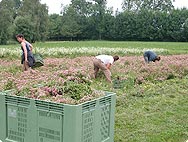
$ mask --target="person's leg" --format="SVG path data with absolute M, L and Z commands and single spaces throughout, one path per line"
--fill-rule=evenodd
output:
M 111 73 L 109 69 L 105 69 L 107 70 L 103 70 L 104 73 L 108 82 L 112 83 L 111 78 Z
M 29 73 L 36 73 L 36 71 L 31 68 L 35 65 L 34 64 L 35 60 L 34 59 L 32 56 L 29 56 L 28 59 L 28 63 L 29 69 L 27 69 L 31 72 Z
M 97 78 L 97 76 L 99 69 L 97 66 L 94 66 L 94 78 Z
M 22 71 L 26 71 L 24 63 L 23 64 Z
M 104 65 L 101 61 L 99 64 L 99 67 L 103 72 L 107 80 L 107 81 L 111 83 L 112 82 L 111 79 L 111 73 L 109 69 L 105 66 L 105 63 Z
M 98 64 L 99 66 L 99 60 L 98 59 L 94 59 L 93 61 L 94 69 L 94 78 L 98 77 L 97 76 L 97 74 L 99 70 Z
M 32 56 L 28 56 L 28 64 L 30 68 L 31 66 L 31 69 L 34 65 L 35 61 L 33 57 Z
M 21 64 L 23 65 L 22 68 L 23 71 L 26 71 L 26 65 L 24 55 L 22 55 L 21 58 Z
M 29 67 L 28 62 L 24 61 L 23 62 L 23 67 L 24 65 L 23 69 L 24 71 L 28 71 Z

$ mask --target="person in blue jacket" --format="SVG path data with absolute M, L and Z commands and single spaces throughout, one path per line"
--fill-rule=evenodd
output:
M 160 56 L 158 56 L 155 52 L 151 51 L 145 51 L 144 54 L 144 59 L 146 63 L 158 61 L 161 59 Z

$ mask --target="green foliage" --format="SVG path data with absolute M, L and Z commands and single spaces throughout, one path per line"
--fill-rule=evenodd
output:
M 14 81 L 9 79 L 8 79 L 6 83 L 3 88 L 3 90 L 9 90 L 16 89 L 16 85 Z
M 92 92 L 92 91 L 89 85 L 84 83 L 83 85 L 83 83 L 79 83 L 74 81 L 70 81 L 66 82 L 64 87 L 63 88 L 63 93 L 67 94 L 66 95 L 71 97 L 72 99 L 79 100 L 85 96 L 91 94 Z
M 113 85 L 114 89 L 132 89 L 133 88 L 135 83 L 135 79 L 133 78 L 128 77 L 130 78 L 123 78 L 123 79 L 119 76 L 114 79 L 113 80 Z
M 171 11 L 173 8 L 172 1 L 170 0 L 162 0 L 164 1 L 158 0 L 146 0 L 142 1 L 134 0 L 123 0 L 123 6 L 122 6 L 124 10 L 131 11 L 138 11 L 143 9 L 155 11 Z
M 34 24 L 35 23 L 31 22 L 31 16 L 27 16 L 21 17 L 23 16 L 17 16 L 14 22 L 15 26 L 15 36 L 16 34 L 16 33 L 20 33 L 24 34 L 24 37 L 29 41 L 33 41 L 34 37 L 34 30 L 33 32 L 34 26 Z
M 19 9 L 17 17 L 21 17 L 25 20 L 22 20 L 23 24 L 20 23 L 21 21 L 16 24 L 17 28 L 16 32 L 18 33 L 22 33 L 22 34 L 26 35 L 26 39 L 27 39 L 31 42 L 39 41 L 43 41 L 47 38 L 48 24 L 48 15 L 47 6 L 42 4 L 41 4 L 39 0 L 26 0 L 22 2 L 23 6 Z
M 66 95 L 72 98 L 72 99 L 79 100 L 85 96 L 92 94 L 92 90 L 90 84 L 91 86 L 91 81 L 87 78 L 83 74 L 78 72 L 79 73 L 76 73 L 73 77 L 70 73 L 70 76 L 67 80 L 67 75 L 62 75 L 61 76 L 61 77 L 66 79 L 66 81 L 64 82 L 61 92 Z M 69 73 L 68 75 L 69 76 Z
M 62 27 L 62 17 L 61 17 L 57 14 L 53 14 L 49 16 L 49 29 L 48 30 L 49 34 L 48 32 L 49 39 L 53 39 L 60 40 L 61 36 L 62 31 L 61 33 Z
M 51 15 L 48 15 L 48 9 L 45 4 L 41 4 L 40 0 L 2 0 L 0 3 L 0 44 L 6 44 L 15 39 L 15 34 L 21 33 L 25 35 L 26 39 L 34 43 L 35 41 L 58 40 L 97 40 L 140 41 L 188 41 L 188 34 L 187 25 L 188 11 L 186 8 L 178 9 L 174 9 L 171 0 L 146 0 L 142 1 L 134 0 L 123 0 L 123 7 L 124 11 L 118 12 L 114 16 L 112 9 L 108 8 L 107 9 L 106 0 L 73 0 L 69 6 L 62 7 L 62 15 L 55 14 Z
M 80 26 L 78 22 L 79 18 L 79 16 L 75 10 L 71 7 L 70 7 L 66 10 L 68 11 L 65 11 L 63 19 L 62 32 L 63 36 L 71 38 L 75 38 L 76 37 L 81 33 L 80 28 Z
M 30 88 L 28 86 L 24 87 L 21 91 L 17 91 L 16 95 L 19 96 L 25 96 L 23 97 L 29 96 L 30 92 Z
M 12 0 L 3 0 L 1 1 L 0 2 L 0 44 L 7 44 L 7 41 L 12 38 L 11 37 L 13 33 L 14 29 L 13 30 L 13 25 L 12 25 L 14 18 L 13 20 L 14 12 L 13 14 L 14 6 L 14 1 Z

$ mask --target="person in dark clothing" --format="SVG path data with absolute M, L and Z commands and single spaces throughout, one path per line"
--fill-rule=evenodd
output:
M 155 52 L 151 51 L 145 51 L 143 57 L 144 55 L 144 59 L 146 63 L 158 61 L 161 59 L 160 56 L 158 56 Z
M 34 57 L 32 51 L 33 47 L 32 44 L 31 44 L 27 41 L 25 39 L 23 35 L 22 34 L 18 34 L 17 36 L 16 34 L 16 37 L 19 43 L 20 41 L 21 45 L 22 52 L 21 59 L 21 64 L 23 64 L 23 71 L 31 71 L 29 72 L 34 73 L 34 70 L 31 68 L 33 67 L 35 62 Z

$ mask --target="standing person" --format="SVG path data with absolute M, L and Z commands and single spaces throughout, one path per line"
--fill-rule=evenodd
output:
M 112 64 L 120 58 L 117 56 L 103 55 L 99 55 L 95 57 L 93 61 L 94 67 L 94 76 L 96 79 L 97 75 L 98 72 L 100 68 L 101 69 L 105 75 L 105 76 L 107 80 L 107 81 L 111 83 L 112 82 L 111 79 L 111 74 L 110 69 Z
M 19 43 L 20 41 L 21 45 L 22 52 L 21 59 L 21 64 L 23 64 L 23 71 L 30 71 L 32 73 L 36 72 L 32 69 L 32 68 L 35 62 L 34 57 L 32 51 L 33 47 L 32 44 L 31 44 L 27 41 L 25 39 L 23 35 L 22 34 L 18 34 L 17 36 L 16 34 L 16 37 Z
M 161 59 L 155 52 L 151 51 L 145 51 L 143 57 L 144 55 L 144 59 L 146 63 L 158 61 Z

